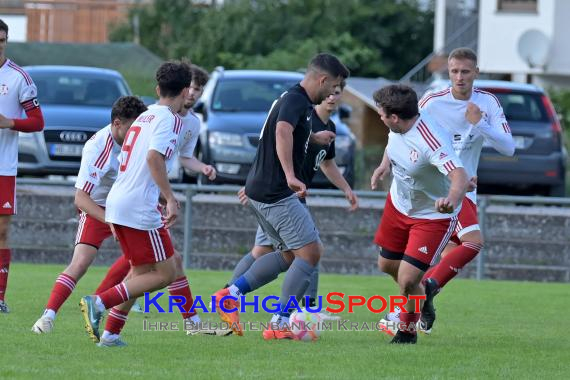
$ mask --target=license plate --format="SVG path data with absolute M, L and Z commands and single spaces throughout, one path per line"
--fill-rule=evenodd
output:
M 525 149 L 527 146 L 526 142 L 526 138 L 523 136 L 513 136 L 513 139 L 515 144 L 515 148 L 518 149 Z M 483 147 L 492 147 L 492 145 L 488 142 L 485 140 L 483 144 Z
M 58 156 L 77 157 L 81 157 L 83 147 L 82 145 L 62 144 L 50 144 L 50 156 Z

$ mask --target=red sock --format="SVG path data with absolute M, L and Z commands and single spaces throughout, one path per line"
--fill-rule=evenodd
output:
M 121 283 L 103 292 L 99 296 L 106 309 L 109 309 L 125 302 L 129 299 L 129 294 L 125 283 L 121 281 Z
M 113 264 L 109 269 L 106 275 L 95 292 L 98 295 L 120 283 L 126 277 L 129 272 L 130 268 L 130 264 L 128 260 L 122 254 Z
M 404 332 L 415 334 L 417 333 L 417 325 L 420 319 L 420 313 L 400 313 L 400 322 L 399 330 L 403 331 Z
M 4 301 L 5 294 L 7 287 L 9 269 L 11 258 L 11 249 L 0 249 L 0 301 Z
M 178 296 L 185 299 L 183 306 L 183 310 L 182 315 L 183 319 L 188 318 L 197 314 L 197 311 L 189 312 L 193 303 L 193 299 L 187 278 L 184 276 L 177 279 L 172 283 L 168 286 L 168 290 L 171 296 Z
M 47 304 L 46 309 L 50 309 L 57 312 L 73 291 L 76 285 L 76 280 L 72 277 L 62 272 L 58 277 L 55 282 L 52 290 Z
M 477 256 L 483 245 L 469 242 L 464 242 L 452 250 L 435 266 L 433 272 L 430 277 L 431 278 L 436 280 L 440 288 L 443 288 L 451 279 L 455 277 L 464 266 Z
M 113 334 L 120 334 L 127 320 L 128 312 L 124 312 L 115 308 L 112 308 L 109 313 L 106 321 L 105 330 Z

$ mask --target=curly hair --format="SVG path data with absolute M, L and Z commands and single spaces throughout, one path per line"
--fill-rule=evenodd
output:
M 136 119 L 139 115 L 147 110 L 146 106 L 141 99 L 135 96 L 123 96 L 118 98 L 113 105 L 111 115 L 111 122 L 117 118 L 123 121 Z
M 177 61 L 170 61 L 162 64 L 158 69 L 156 73 L 156 80 L 158 84 L 161 97 L 175 97 L 179 95 L 183 89 L 189 87 L 192 79 L 192 71 L 189 63 Z
M 192 75 L 192 81 L 196 84 L 201 87 L 205 86 L 209 79 L 209 74 L 204 69 L 197 65 L 193 64 L 191 65 Z
M 373 94 L 373 98 L 377 106 L 383 109 L 387 116 L 394 114 L 400 118 L 405 120 L 409 120 L 418 114 L 418 101 L 416 92 L 409 86 L 398 84 L 397 84 L 384 87 L 378 90 Z

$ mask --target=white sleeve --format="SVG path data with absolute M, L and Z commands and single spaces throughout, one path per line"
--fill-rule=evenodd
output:
M 165 117 L 158 121 L 153 131 L 149 146 L 149 151 L 154 150 L 162 154 L 169 159 L 176 151 L 176 146 L 178 135 L 176 131 L 181 129 L 182 125 L 181 119 L 176 116 L 171 117 Z
M 451 171 L 460 167 L 464 167 L 462 161 L 459 159 L 452 146 L 451 137 L 448 133 L 441 129 L 431 128 L 430 131 L 435 139 L 436 144 L 431 146 L 436 148 L 435 150 L 430 147 L 427 147 L 427 153 L 430 164 L 434 166 L 443 174 L 447 176 Z
M 515 145 L 510 128 L 504 114 L 504 112 L 497 99 L 493 99 L 489 99 L 490 111 L 486 118 L 482 117 L 481 119 L 474 127 L 495 150 L 504 155 L 513 157 L 515 149 Z
M 110 157 L 112 146 L 112 140 L 110 144 L 97 144 L 92 140 L 86 143 L 83 149 L 82 155 L 81 164 L 75 186 L 75 188 L 82 190 L 89 194 L 100 184 L 100 180 L 108 170 L 110 166 Z

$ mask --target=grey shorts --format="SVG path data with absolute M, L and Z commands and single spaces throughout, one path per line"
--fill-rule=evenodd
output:
M 256 235 L 256 245 L 272 245 L 278 250 L 298 249 L 308 244 L 316 241 L 320 241 L 318 232 L 311 216 L 306 206 L 300 202 L 296 194 L 290 196 L 272 204 L 261 203 L 251 199 L 249 203 L 255 214 L 259 224 L 258 231 Z M 259 244 L 257 243 L 269 242 L 271 244 Z M 259 233 L 263 231 L 263 236 Z

